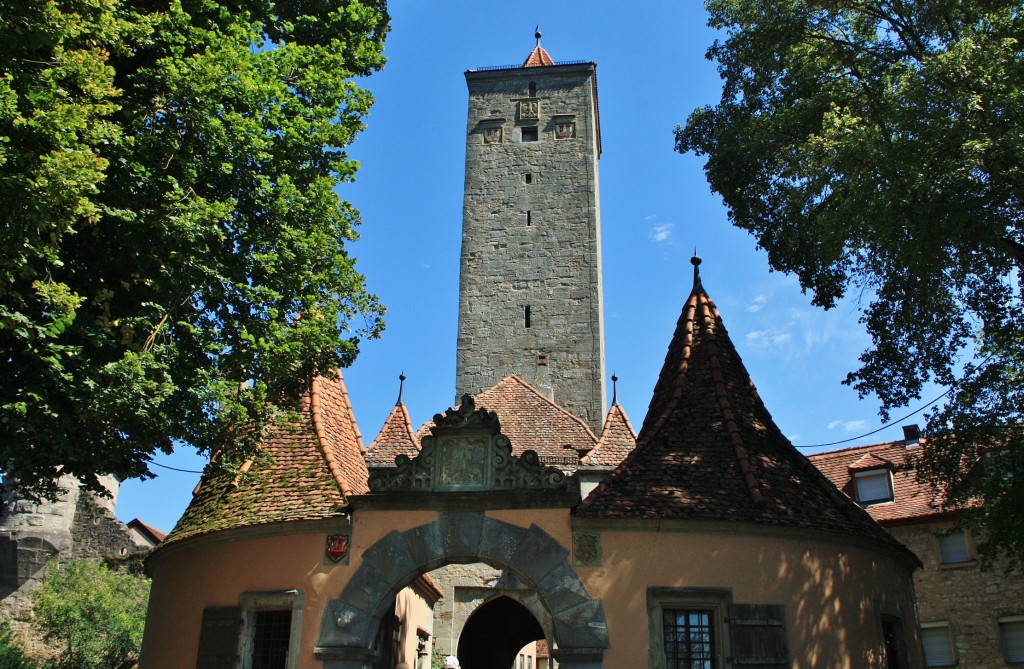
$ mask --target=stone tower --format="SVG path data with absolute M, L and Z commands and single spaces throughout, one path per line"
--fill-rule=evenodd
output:
M 476 394 L 512 373 L 520 376 L 599 432 L 605 411 L 604 359 L 598 161 L 601 152 L 595 62 L 554 63 L 541 45 L 538 31 L 537 45 L 523 65 L 466 71 L 469 94 L 457 354 L 457 400 L 464 393 Z

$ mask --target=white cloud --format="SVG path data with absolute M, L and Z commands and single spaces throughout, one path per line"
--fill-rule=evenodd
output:
M 766 329 L 765 330 L 753 331 L 746 334 L 746 341 L 752 345 L 761 347 L 774 346 L 779 346 L 790 342 L 793 338 L 791 333 L 783 331 Z
M 658 243 L 664 242 L 671 236 L 674 225 L 670 223 L 662 223 L 654 226 L 649 233 L 649 239 L 650 239 Z
M 767 297 L 763 294 L 759 294 L 753 298 L 753 303 L 747 306 L 747 311 L 753 313 L 760 311 L 767 303 Z
M 838 420 L 831 421 L 827 425 L 827 429 L 832 430 L 841 427 L 844 432 L 849 433 L 864 430 L 867 426 L 867 421 L 861 419 L 848 421 Z

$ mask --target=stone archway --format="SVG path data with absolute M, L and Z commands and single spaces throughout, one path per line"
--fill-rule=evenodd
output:
M 465 624 L 459 639 L 457 654 L 462 665 L 476 669 L 508 669 L 515 666 L 515 659 L 519 650 L 531 642 L 545 638 L 544 631 L 538 621 L 524 605 L 507 596 L 499 595 L 480 605 Z
M 600 601 L 591 598 L 568 562 L 568 550 L 536 525 L 524 528 L 487 517 L 482 511 L 469 512 L 441 512 L 438 520 L 403 532 L 393 531 L 364 552 L 361 564 L 338 598 L 329 602 L 325 610 L 315 653 L 327 669 L 365 669 L 374 659 L 373 642 L 382 617 L 396 594 L 421 574 L 446 564 L 480 562 L 507 570 L 536 590 L 552 622 L 552 629 L 547 631 L 558 647 L 556 657 L 566 669 L 598 669 L 602 667 L 603 650 L 608 646 L 606 623 Z

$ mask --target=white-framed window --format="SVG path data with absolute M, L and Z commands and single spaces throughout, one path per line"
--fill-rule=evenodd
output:
M 887 468 L 862 471 L 853 473 L 856 487 L 857 501 L 864 505 L 875 504 L 894 501 L 891 473 Z
M 998 622 L 1005 660 L 1009 663 L 1024 663 L 1024 614 L 998 617 Z
M 298 665 L 299 648 L 303 602 L 302 592 L 297 590 L 244 593 L 240 598 L 242 625 L 240 640 L 241 669 L 295 669 Z
M 925 659 L 925 667 L 938 667 L 953 666 L 957 664 L 952 639 L 950 624 L 946 621 L 921 623 L 921 635 Z
M 939 536 L 942 564 L 954 564 L 968 562 L 972 560 L 970 552 L 966 533 L 962 531 L 957 531 Z

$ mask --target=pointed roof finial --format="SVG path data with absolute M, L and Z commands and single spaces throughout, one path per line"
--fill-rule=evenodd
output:
M 613 391 L 612 406 L 618 406 L 617 397 L 617 384 L 618 378 L 614 371 L 611 377 L 613 384 Z
M 396 406 L 401 406 L 403 403 L 404 380 L 407 380 L 403 370 L 400 374 L 399 378 L 400 382 L 400 386 L 399 391 L 398 398 L 396 402 Z
M 540 45 L 542 34 L 540 30 L 539 24 L 536 25 L 535 32 L 536 46 L 540 47 Z
M 697 254 L 697 250 L 695 246 L 694 254 L 691 259 L 691 263 L 694 268 L 694 272 L 693 287 L 691 293 L 703 292 L 699 268 L 702 261 L 701 257 Z

